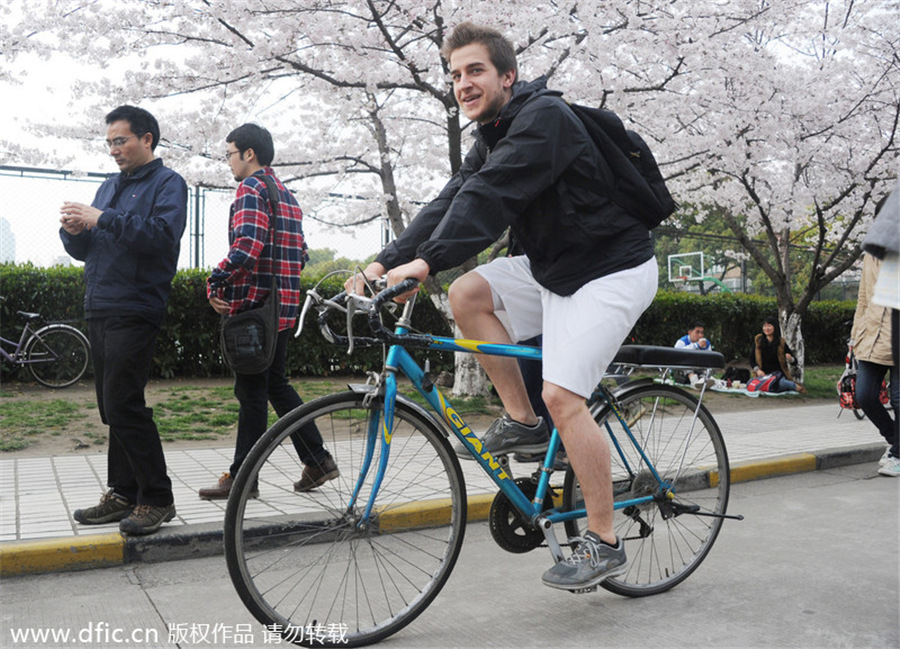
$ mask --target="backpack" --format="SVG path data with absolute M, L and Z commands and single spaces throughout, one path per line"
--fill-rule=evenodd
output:
M 722 377 L 722 380 L 732 380 L 746 385 L 751 379 L 751 373 L 749 369 L 733 366 L 728 366 L 725 371 Z
M 678 207 L 667 188 L 658 165 L 648 145 L 636 132 L 626 129 L 620 118 L 612 111 L 575 104 L 568 105 L 584 124 L 589 135 L 610 167 L 616 180 L 612 200 L 652 230 L 670 216 Z
M 747 385 L 747 392 L 770 392 L 775 387 L 776 383 L 780 380 L 781 376 L 780 372 L 773 373 L 751 379 Z
M 856 396 L 856 372 L 846 369 L 842 375 L 838 383 L 839 402 L 842 409 L 860 409 Z
M 837 384 L 837 390 L 839 397 L 840 408 L 844 409 L 861 410 L 857 397 L 856 390 L 857 371 L 854 360 L 850 355 L 847 360 L 847 366 L 841 376 Z M 879 395 L 879 400 L 882 405 L 888 405 L 890 397 L 886 381 L 882 380 Z

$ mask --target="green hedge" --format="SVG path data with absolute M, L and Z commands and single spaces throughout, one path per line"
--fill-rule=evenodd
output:
M 174 278 L 165 318 L 154 357 L 154 377 L 205 377 L 226 376 L 231 374 L 220 355 L 217 336 L 219 317 L 210 307 L 206 298 L 206 281 L 208 270 L 180 270 Z M 0 294 L 4 298 L 0 307 L 0 316 L 5 338 L 17 338 L 22 328 L 16 316 L 16 310 L 40 312 L 49 319 L 67 319 L 86 332 L 87 328 L 83 318 L 83 269 L 79 267 L 38 268 L 31 265 L 0 264 Z M 380 367 L 382 362 L 382 348 L 358 349 L 348 356 L 346 348 L 328 344 L 321 335 L 310 313 L 300 338 L 292 338 L 288 348 L 287 367 L 291 376 L 326 376 L 332 374 L 364 374 L 366 370 Z M 416 309 L 414 327 L 421 331 L 428 331 L 441 335 L 449 335 L 448 326 L 424 294 L 420 298 Z M 430 354 L 433 371 L 452 370 L 452 354 Z M 342 282 L 338 277 L 328 280 L 319 288 L 322 295 L 337 294 L 341 289 Z M 304 292 L 314 284 L 314 278 L 304 278 L 301 285 Z M 338 316 L 336 329 L 342 323 Z
M 652 305 L 639 321 L 629 338 L 633 343 L 670 346 L 682 335 L 691 321 L 698 319 L 706 323 L 707 335 L 728 360 L 745 357 L 764 317 L 777 311 L 774 299 L 738 294 L 693 295 L 681 292 L 660 291 Z M 208 270 L 182 270 L 176 275 L 155 357 L 154 376 L 171 377 L 225 376 L 229 373 L 218 350 L 217 335 L 218 318 L 205 299 L 205 282 Z M 0 317 L 6 338 L 17 338 L 20 328 L 16 310 L 40 312 L 50 319 L 74 320 L 84 330 L 82 301 L 83 293 L 83 269 L 75 267 L 38 268 L 31 265 L 0 264 Z M 358 350 L 348 357 L 346 349 L 326 343 L 319 333 L 312 316 L 308 316 L 306 325 L 300 339 L 292 339 L 288 350 L 287 367 L 291 376 L 324 376 L 332 374 L 363 374 L 366 370 L 381 367 L 382 348 Z M 855 303 L 823 301 L 812 304 L 803 322 L 807 365 L 829 364 L 842 362 Z M 449 336 L 446 324 L 424 294 L 417 305 L 414 326 L 417 330 Z M 452 354 L 417 352 L 417 356 L 430 358 L 433 373 L 452 368 Z M 321 289 L 322 294 L 338 293 L 341 279 L 328 279 Z M 303 277 L 303 291 L 311 286 L 314 278 Z

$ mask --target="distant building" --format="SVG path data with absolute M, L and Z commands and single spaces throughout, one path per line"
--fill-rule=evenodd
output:
M 15 262 L 16 250 L 16 239 L 8 220 L 4 218 L 0 218 L 0 263 L 11 262 Z

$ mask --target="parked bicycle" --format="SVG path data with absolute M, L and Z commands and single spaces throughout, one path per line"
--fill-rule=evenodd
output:
M 41 314 L 21 311 L 17 311 L 17 315 L 26 322 L 17 342 L 0 336 L 0 357 L 7 364 L 18 367 L 25 366 L 36 381 L 42 385 L 52 388 L 64 388 L 72 385 L 82 378 L 88 368 L 90 357 L 90 346 L 87 337 L 77 328 L 62 322 L 46 322 L 43 327 L 38 325 L 45 321 Z
M 407 302 L 393 332 L 381 323 L 382 305 L 416 286 L 413 279 L 369 298 L 354 296 L 326 299 L 310 290 L 301 319 L 311 304 L 319 312 L 319 326 L 328 340 L 351 347 L 386 345 L 385 365 L 371 383 L 308 402 L 276 422 L 253 448 L 237 476 L 227 505 L 224 534 L 228 569 L 239 596 L 257 620 L 287 640 L 305 646 L 361 646 L 379 641 L 402 629 L 430 605 L 447 580 L 460 553 L 467 519 L 467 495 L 463 473 L 448 440 L 459 440 L 499 490 L 490 507 L 489 524 L 493 538 L 505 551 L 520 553 L 546 546 L 556 562 L 564 557 L 555 529 L 560 523 L 570 538 L 584 534 L 586 514 L 577 478 L 568 467 L 561 487 L 550 482 L 561 438 L 554 429 L 546 456 L 531 475 L 514 479 L 508 458 L 487 453 L 474 433 L 409 350 L 422 349 L 540 359 L 540 348 L 438 337 L 409 331 L 415 300 Z M 608 435 L 612 451 L 617 535 L 624 542 L 629 559 L 628 572 L 602 582 L 604 589 L 633 598 L 668 591 L 695 571 L 710 551 L 726 518 L 742 518 L 726 514 L 730 484 L 729 462 L 721 432 L 700 398 L 647 377 L 609 388 L 602 383 L 590 400 L 591 413 Z M 340 476 L 307 493 L 295 493 L 290 485 L 303 470 L 290 440 L 295 431 L 316 425 L 340 467 Z M 625 346 L 615 358 L 616 365 L 664 371 L 689 367 L 709 371 L 725 366 L 721 354 L 660 347 Z M 406 376 L 435 414 L 398 392 L 398 374 Z M 352 324 L 356 313 L 367 315 L 372 336 L 354 336 Z M 328 319 L 335 312 L 346 317 L 346 330 L 337 334 Z

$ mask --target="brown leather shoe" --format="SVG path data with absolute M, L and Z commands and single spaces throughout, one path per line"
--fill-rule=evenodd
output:
M 300 480 L 294 484 L 294 490 L 300 492 L 306 492 L 320 486 L 326 482 L 339 476 L 339 471 L 333 458 L 329 455 L 319 464 L 313 464 L 305 466 Z
M 228 472 L 224 472 L 215 485 L 208 488 L 201 488 L 198 492 L 200 498 L 206 500 L 220 500 L 228 498 L 235 479 Z M 251 491 L 250 498 L 257 498 L 259 494 L 258 488 Z

